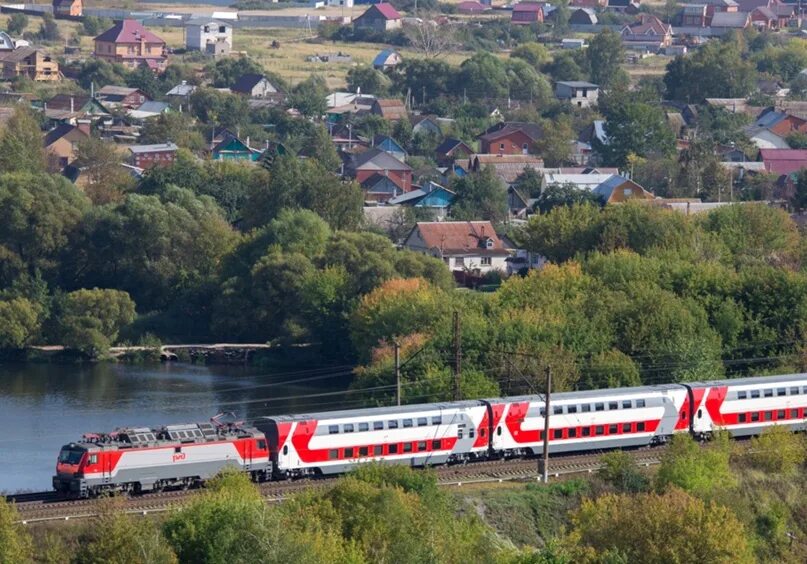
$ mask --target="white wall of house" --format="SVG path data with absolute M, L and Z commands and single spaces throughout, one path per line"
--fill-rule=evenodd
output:
M 196 24 L 188 25 L 186 29 L 186 48 L 192 50 L 198 50 L 205 51 L 207 43 L 215 43 L 220 40 L 224 40 L 232 49 L 232 43 L 233 29 L 231 25 L 221 22 L 216 22 L 213 21 L 202 24 Z

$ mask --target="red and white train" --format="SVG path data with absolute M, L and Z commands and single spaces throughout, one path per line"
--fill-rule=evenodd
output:
M 794 432 L 807 429 L 807 374 L 778 376 L 552 394 L 549 436 L 544 438 L 545 418 L 543 397 L 529 396 L 364 409 L 259 418 L 252 427 L 222 422 L 165 427 L 160 429 L 125 429 L 109 435 L 85 435 L 84 441 L 64 446 L 60 454 L 54 488 L 89 496 L 108 489 L 141 491 L 200 483 L 227 466 L 234 466 L 252 474 L 255 480 L 342 473 L 368 461 L 408 465 L 416 467 L 499 457 L 529 456 L 540 453 L 546 439 L 551 453 L 638 447 L 663 443 L 678 432 L 704 437 L 721 428 L 738 437 L 754 435 L 773 425 L 785 425 Z

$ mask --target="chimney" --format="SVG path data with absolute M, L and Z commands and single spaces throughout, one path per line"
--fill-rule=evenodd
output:
M 91 135 L 91 125 L 89 120 L 77 120 L 77 129 L 78 129 L 83 132 L 89 136 Z
M 183 86 L 187 85 L 187 80 L 182 80 L 181 83 L 182 87 Z

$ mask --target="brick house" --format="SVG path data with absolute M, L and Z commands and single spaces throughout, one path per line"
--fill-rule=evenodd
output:
M 353 20 L 353 24 L 356 29 L 361 29 L 379 31 L 387 31 L 400 28 L 402 25 L 402 18 L 400 14 L 391 4 L 385 3 L 371 5 L 364 13 Z
M 502 122 L 491 127 L 476 138 L 480 141 L 480 153 L 509 155 L 522 154 L 536 154 L 535 143 L 542 137 L 542 129 L 536 124 L 521 122 Z
M 534 23 L 542 23 L 544 20 L 544 11 L 542 3 L 532 2 L 520 2 L 513 7 L 511 17 L 511 25 L 530 25 Z
M 506 271 L 507 265 L 506 260 L 510 255 L 489 221 L 445 221 L 441 222 L 417 222 L 402 245 L 407 249 L 441 259 L 452 271 L 471 271 L 481 275 L 491 271 Z
M 156 72 L 162 72 L 167 65 L 168 58 L 165 41 L 138 22 L 133 20 L 124 20 L 117 23 L 111 28 L 95 38 L 94 56 L 111 63 L 118 63 L 132 69 L 145 65 Z
M 137 109 L 144 103 L 151 100 L 145 93 L 136 88 L 111 85 L 107 85 L 96 92 L 96 97 L 106 108 L 116 108 L 121 107 L 129 109 Z
M 53 8 L 53 16 L 58 17 L 70 16 L 77 17 L 82 16 L 83 12 L 83 5 L 82 0 L 53 0 L 52 4 Z
M 364 152 L 354 156 L 352 165 L 353 173 L 357 182 L 363 184 L 374 175 L 379 175 L 392 181 L 399 187 L 401 192 L 409 192 L 412 188 L 412 168 L 380 149 L 372 148 Z
M 439 166 L 449 166 L 459 159 L 466 159 L 474 152 L 470 147 L 459 139 L 451 138 L 446 138 L 435 150 L 436 161 Z
M 158 166 L 167 166 L 174 162 L 178 148 L 176 144 L 170 143 L 143 145 L 136 145 L 129 148 L 131 154 L 130 159 L 130 164 L 141 169 L 149 169 Z
M 639 20 L 629 25 L 625 25 L 620 32 L 622 41 L 624 46 L 629 49 L 641 49 L 655 52 L 662 48 L 669 47 L 672 43 L 672 26 L 663 22 L 658 17 L 644 13 Z

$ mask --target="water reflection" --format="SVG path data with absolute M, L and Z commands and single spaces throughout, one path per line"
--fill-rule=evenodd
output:
M 49 489 L 56 456 L 61 445 L 91 431 L 108 431 L 118 426 L 133 425 L 137 426 L 202 421 L 221 411 L 233 411 L 240 417 L 248 419 L 280 413 L 335 409 L 345 407 L 341 391 L 347 386 L 349 367 L 326 367 L 282 373 L 242 367 L 212 367 L 177 364 L 134 366 L 115 364 L 100 364 L 95 366 L 51 365 L 0 365 L 0 445 L 0 452 L 4 453 L 4 471 L 0 476 L 0 491 L 37 490 Z

